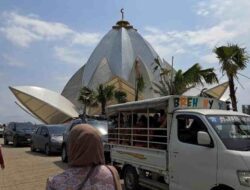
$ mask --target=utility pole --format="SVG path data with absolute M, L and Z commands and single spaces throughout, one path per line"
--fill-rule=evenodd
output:
M 171 85 L 173 82 L 173 70 L 174 60 L 174 56 L 172 56 L 172 60 L 171 67 L 172 65 L 171 72 Z

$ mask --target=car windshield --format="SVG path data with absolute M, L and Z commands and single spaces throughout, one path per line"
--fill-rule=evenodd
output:
M 65 131 L 67 126 L 65 125 L 50 125 L 52 126 L 48 126 L 49 133 L 53 135 L 62 135 L 64 131 Z
M 19 131 L 33 131 L 34 130 L 33 125 L 32 123 L 17 123 L 16 126 L 16 130 Z
M 240 116 L 234 115 L 236 116 L 229 115 L 231 116 L 221 115 L 218 115 L 214 116 L 207 116 L 207 118 L 209 122 L 215 130 L 227 148 L 228 149 L 233 150 L 246 151 L 250 151 L 250 117 L 248 116 Z
M 107 133 L 107 125 L 108 127 L 107 122 L 107 120 L 99 120 L 93 119 L 89 119 L 88 118 L 87 123 L 98 129 L 99 131 L 102 135 L 106 135 Z

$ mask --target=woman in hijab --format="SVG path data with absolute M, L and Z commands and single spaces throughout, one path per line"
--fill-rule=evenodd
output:
M 99 132 L 94 128 L 87 124 L 81 124 L 74 127 L 71 131 L 69 135 L 68 154 L 69 164 L 69 168 L 64 171 L 64 172 L 53 177 L 48 178 L 46 190 L 122 190 L 121 186 L 119 176 L 115 168 L 111 166 L 106 166 L 105 164 L 103 146 Z

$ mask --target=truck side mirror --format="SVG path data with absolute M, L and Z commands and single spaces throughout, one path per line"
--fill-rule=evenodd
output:
M 203 145 L 206 146 L 211 147 L 211 139 L 208 133 L 203 131 L 199 131 L 197 137 L 197 141 L 199 145 Z

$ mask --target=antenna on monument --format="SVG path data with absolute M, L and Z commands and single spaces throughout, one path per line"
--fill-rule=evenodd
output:
M 120 11 L 122 15 L 122 20 L 124 20 L 124 9 L 123 7 Z

